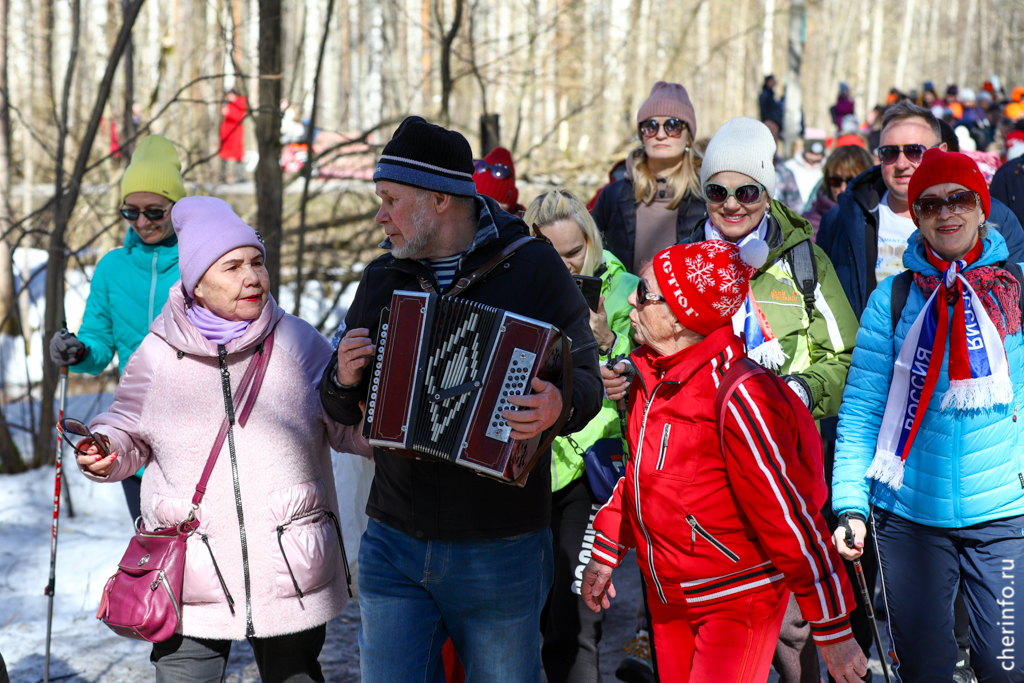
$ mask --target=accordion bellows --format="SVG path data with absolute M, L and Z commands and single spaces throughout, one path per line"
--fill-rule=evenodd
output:
M 533 377 L 553 382 L 561 378 L 565 339 L 558 327 L 465 299 L 445 298 L 423 292 L 395 291 L 390 306 L 382 311 L 363 431 L 370 444 L 406 456 L 422 456 L 459 465 L 509 484 L 522 484 L 539 455 L 540 435 L 526 441 L 513 440 L 502 411 L 516 408 L 507 402 L 509 397 L 529 393 Z

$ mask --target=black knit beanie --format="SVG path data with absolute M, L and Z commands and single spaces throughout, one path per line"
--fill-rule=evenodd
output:
M 475 196 L 477 192 L 473 179 L 474 167 L 471 147 L 465 137 L 459 133 L 427 122 L 422 117 L 410 116 L 401 123 L 390 142 L 386 145 L 376 166 L 373 177 L 374 181 L 384 180 L 396 182 L 431 191 L 462 196 Z

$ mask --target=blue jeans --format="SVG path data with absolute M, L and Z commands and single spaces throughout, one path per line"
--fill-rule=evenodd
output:
M 525 683 L 541 681 L 540 615 L 552 583 L 553 567 L 551 531 L 546 529 L 508 539 L 456 542 L 421 541 L 410 537 L 371 518 L 360 543 L 358 580 L 361 621 L 359 640 L 362 683 L 445 683 L 441 649 L 450 636 L 466 672 L 467 683 Z
M 948 683 L 952 678 L 958 650 L 954 634 L 954 599 L 960 589 L 964 591 L 970 624 L 971 665 L 981 681 L 1024 681 L 1024 517 L 1006 518 L 964 528 L 941 528 L 921 525 L 876 508 L 872 515 L 882 583 L 896 665 L 895 670 L 900 680 L 909 683 Z

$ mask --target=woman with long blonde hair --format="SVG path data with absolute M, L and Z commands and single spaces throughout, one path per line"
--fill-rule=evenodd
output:
M 699 156 L 692 146 L 696 136 L 696 119 L 692 104 L 684 87 L 678 84 L 659 81 L 654 86 L 649 97 L 640 108 L 637 117 L 638 133 L 642 146 L 628 156 L 626 177 L 610 185 L 602 191 L 593 210 L 593 218 L 603 233 L 605 245 L 633 274 L 662 249 L 682 241 L 706 213 L 699 182 Z
M 589 560 L 588 539 L 593 539 L 592 517 L 607 500 L 618 474 L 614 467 L 601 467 L 602 455 L 623 464 L 625 448 L 618 411 L 614 403 L 605 398 L 600 412 L 582 429 L 569 437 L 557 437 L 552 447 L 551 470 L 552 487 L 551 526 L 555 565 L 554 583 L 542 616 L 542 660 L 549 683 L 580 683 L 599 680 L 598 651 L 603 615 L 591 612 L 580 598 L 578 574 Z M 590 312 L 590 322 L 602 363 L 627 355 L 633 349 L 628 298 L 639 282 L 612 253 L 604 250 L 600 234 L 584 203 L 569 191 L 557 189 L 533 199 L 523 218 L 535 234 L 549 239 L 572 275 L 600 278 L 600 296 Z

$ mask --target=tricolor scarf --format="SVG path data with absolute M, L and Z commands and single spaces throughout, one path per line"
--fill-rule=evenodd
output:
M 945 262 L 925 245 L 926 260 L 943 274 L 940 279 L 915 275 L 915 281 L 926 295 L 934 281 L 934 288 L 903 343 L 897 357 L 873 460 L 866 474 L 898 491 L 902 485 L 906 461 L 924 417 L 939 376 L 949 338 L 949 388 L 943 397 L 940 410 L 988 409 L 996 405 L 1013 403 L 1013 392 L 1003 340 L 1006 333 L 1014 334 L 1020 330 L 1016 283 L 1007 283 L 998 269 L 990 267 L 976 268 L 965 277 L 964 270 L 981 256 L 984 244 L 980 241 L 962 261 Z M 981 284 L 984 304 L 973 288 Z M 953 315 L 950 319 L 949 305 L 953 305 Z
M 788 357 L 785 353 L 780 342 L 775 336 L 765 315 L 754 297 L 751 288 L 748 292 L 744 307 L 740 309 L 740 314 L 744 316 L 742 329 L 747 347 L 747 354 L 749 358 L 763 367 L 778 373 L 784 365 Z

